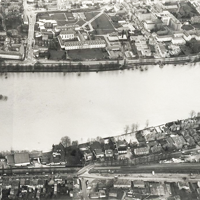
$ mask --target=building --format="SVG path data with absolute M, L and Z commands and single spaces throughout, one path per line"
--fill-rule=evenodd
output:
M 149 154 L 149 147 L 140 147 L 142 148 L 138 148 L 134 149 L 134 151 L 135 155 L 141 156 L 139 155 L 145 155 Z
M 106 47 L 106 43 L 105 40 L 101 39 L 93 40 L 77 41 L 73 41 L 67 42 L 63 41 L 61 37 L 59 36 L 58 35 L 58 40 L 60 45 L 62 49 L 68 50 L 83 49 L 101 48 L 105 48 Z
M 173 37 L 171 42 L 173 43 L 171 44 L 178 45 L 182 45 L 186 44 L 186 42 L 184 38 L 182 37 Z
M 114 181 L 114 186 L 113 184 L 114 188 L 131 188 L 131 181 L 130 180 L 126 180 L 118 179 Z
M 145 185 L 144 181 L 140 180 L 137 180 L 133 181 L 133 187 L 140 188 L 145 188 Z
M 16 153 L 15 152 L 14 157 L 15 166 L 25 166 L 30 165 L 30 163 L 29 154 L 27 153 Z
M 119 33 L 111 33 L 113 34 L 108 34 L 108 40 L 111 41 L 119 41 L 118 34 Z
M 93 142 L 90 146 L 90 148 L 94 154 L 97 159 L 99 158 L 103 158 L 104 156 L 104 154 L 102 150 L 101 144 L 98 142 L 97 141 Z
M 112 149 L 109 149 L 105 150 L 105 157 L 111 157 L 112 158 L 114 156 L 113 151 Z
M 0 49 L 0 58 L 5 59 L 10 59 L 19 60 L 23 60 L 25 55 L 25 50 L 23 45 L 19 45 L 21 46 L 18 48 L 18 51 L 1 51 Z
M 116 146 L 119 154 L 126 154 L 127 152 L 127 147 L 128 149 L 127 144 L 127 142 L 123 140 L 119 140 L 116 142 Z
M 190 190 L 189 183 L 187 182 L 178 182 L 178 187 L 181 191 L 181 189 Z
M 160 43 L 159 42 L 156 46 L 159 52 L 161 57 L 163 58 L 170 57 L 169 53 L 164 44 Z
M 14 160 L 14 156 L 15 155 L 11 154 L 6 156 L 7 164 L 10 166 L 14 166 L 15 164 Z
M 156 26 L 155 22 L 154 22 L 151 20 L 145 20 L 144 23 L 144 27 L 148 30 L 153 30 Z
M 71 40 L 75 38 L 75 31 L 71 30 L 64 30 L 60 32 L 60 36 L 62 39 L 63 40 Z
M 3 32 L 0 32 L 0 41 L 4 42 L 7 36 L 7 34 L 4 30 Z
M 156 38 L 157 41 L 160 42 L 170 42 L 172 39 L 172 35 L 157 35 Z
M 175 135 L 171 135 L 171 137 L 173 141 L 173 143 L 177 149 L 182 149 L 183 147 L 186 143 L 185 138 L 184 140 L 183 136 Z

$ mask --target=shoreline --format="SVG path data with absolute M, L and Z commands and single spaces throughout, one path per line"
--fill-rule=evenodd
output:
M 51 72 L 55 72 L 68 73 L 79 72 L 77 73 L 84 72 L 97 72 L 95 73 L 106 71 L 128 70 L 141 69 L 141 71 L 143 71 L 147 70 L 148 66 L 154 66 L 158 65 L 161 69 L 162 68 L 166 65 L 171 65 L 180 66 L 193 64 L 193 66 L 194 66 L 200 62 L 198 61 L 193 62 L 179 61 L 174 61 L 154 62 L 156 61 L 148 62 L 132 63 L 128 62 L 125 64 L 121 64 L 118 62 L 114 62 L 112 61 L 108 63 L 102 64 L 100 60 L 99 63 L 93 63 L 93 61 L 92 60 L 90 64 L 82 64 L 81 62 L 73 63 L 41 63 L 33 65 L 20 63 L 5 63 L 2 65 L 0 65 L 0 73 L 23 73 L 46 72 L 44 73 Z

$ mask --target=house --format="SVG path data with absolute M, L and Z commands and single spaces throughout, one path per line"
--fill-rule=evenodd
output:
M 117 198 L 118 196 L 118 191 L 115 189 L 111 189 L 108 194 L 109 197 L 112 197 Z
M 5 41 L 7 34 L 4 30 L 3 32 L 0 32 L 0 41 Z
M 14 160 L 14 156 L 15 155 L 11 154 L 6 156 L 7 164 L 10 166 L 14 166 L 15 164 Z
M 94 154 L 96 158 L 103 158 L 104 156 L 104 154 L 102 150 L 101 144 L 98 142 L 97 141 L 93 142 L 90 146 L 90 148 Z
M 64 146 L 60 143 L 57 145 L 53 145 L 52 148 L 52 153 L 53 157 L 60 156 L 64 154 L 65 154 L 65 150 Z
M 173 143 L 177 149 L 182 149 L 183 147 L 186 143 L 186 142 L 182 135 L 181 136 L 175 135 L 171 135 L 171 137 L 173 141 Z
M 134 151 L 135 155 L 141 156 L 139 155 L 145 155 L 149 154 L 149 147 L 140 147 L 142 148 L 138 148 L 134 149 Z
M 61 36 L 62 40 L 71 40 L 75 38 L 75 31 L 71 30 L 62 30 L 60 33 L 60 38 Z
M 117 149 L 119 154 L 126 154 L 127 152 L 127 142 L 124 140 L 118 140 L 116 143 Z
M 131 181 L 130 180 L 126 180 L 118 179 L 114 181 L 114 188 L 131 188 Z
M 80 151 L 84 151 L 89 149 L 89 144 L 87 143 L 83 143 L 85 144 L 79 144 L 78 147 Z
M 140 180 L 137 180 L 133 181 L 133 187 L 140 188 L 145 188 L 145 185 L 144 181 Z
M 108 149 L 106 150 L 105 151 L 105 157 L 108 157 L 106 158 L 111 157 L 112 158 L 114 154 L 113 155 L 113 150 L 112 149 Z
M 91 199 L 98 199 L 99 197 L 99 192 L 91 192 L 89 196 Z
M 14 153 L 14 158 L 15 166 L 25 166 L 30 165 L 30 161 L 29 154 L 27 153 Z
M 163 149 L 161 145 L 159 144 L 157 145 L 155 145 L 152 147 L 151 148 L 152 153 L 158 153 L 162 152 Z
M 190 190 L 189 183 L 187 182 L 178 182 L 178 185 L 177 183 L 179 190 L 183 189 L 187 190 Z
M 155 182 L 150 182 L 149 184 L 150 194 L 153 195 L 164 196 L 165 194 L 165 188 L 163 184 Z

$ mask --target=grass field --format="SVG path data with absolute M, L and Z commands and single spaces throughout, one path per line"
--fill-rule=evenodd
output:
M 56 20 L 62 20 L 60 21 L 65 20 L 66 20 L 66 18 L 64 14 L 65 13 L 53 13 L 55 14 L 50 14 L 51 17 Z
M 65 51 L 59 50 L 61 51 L 51 50 L 50 51 L 50 59 L 53 60 L 63 60 L 61 59 L 65 58 Z
M 113 26 L 106 15 L 104 14 L 100 15 L 96 20 L 94 20 L 91 24 L 96 31 L 96 34 L 100 35 L 103 34 L 111 33 L 115 31 L 114 27 Z
M 99 15 L 99 12 L 86 12 L 85 14 L 84 12 L 86 19 L 86 21 L 88 21 L 95 17 L 98 13 Z
M 104 59 L 108 56 L 108 53 L 106 52 L 104 52 L 100 49 L 85 49 L 83 50 L 74 50 L 68 51 L 68 56 L 73 60 L 80 60 L 95 59 L 99 59 L 97 60 Z

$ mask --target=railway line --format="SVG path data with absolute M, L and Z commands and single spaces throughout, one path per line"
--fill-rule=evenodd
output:
M 25 167 L 17 168 L 8 168 L 0 169 L 0 176 L 5 175 L 9 176 L 14 175 L 23 175 L 27 174 L 34 175 L 51 174 L 60 173 L 76 173 L 84 166 L 73 166 L 61 167 L 57 167 L 53 166 L 55 167 L 50 167 L 32 168 L 23 168 Z

